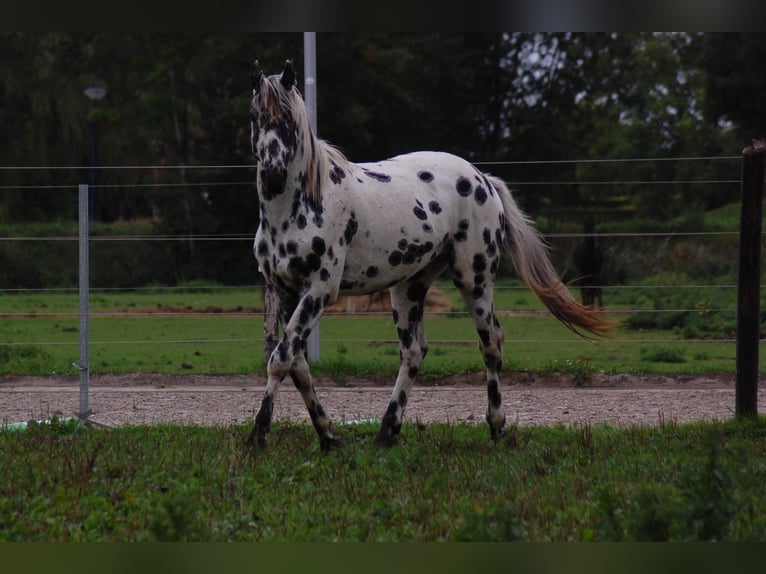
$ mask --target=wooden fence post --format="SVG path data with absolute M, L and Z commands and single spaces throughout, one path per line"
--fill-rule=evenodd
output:
M 760 290 L 762 213 L 764 182 L 764 161 L 766 157 L 766 150 L 760 140 L 753 140 L 753 145 L 743 150 L 741 189 L 742 195 L 740 230 L 740 246 L 738 280 L 737 325 L 736 378 L 736 417 L 757 416 L 757 404 L 760 328 Z

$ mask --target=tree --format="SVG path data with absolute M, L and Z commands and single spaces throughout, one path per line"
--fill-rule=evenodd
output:
M 704 88 L 704 110 L 706 120 L 715 125 L 731 126 L 742 141 L 747 141 L 752 137 L 763 137 L 766 133 L 766 113 L 760 95 L 766 91 L 766 71 L 763 64 L 766 57 L 766 44 L 762 33 L 709 33 L 695 37 L 695 46 L 698 56 L 697 63 L 705 75 Z

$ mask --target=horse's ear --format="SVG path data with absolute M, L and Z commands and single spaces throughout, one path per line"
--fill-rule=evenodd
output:
M 250 73 L 250 77 L 253 89 L 257 91 L 260 87 L 261 82 L 263 77 L 263 74 L 258 60 L 255 60 L 251 66 Z
M 294 85 L 296 80 L 295 71 L 292 63 L 290 60 L 286 60 L 284 69 L 281 76 L 280 81 L 284 88 L 288 90 L 292 89 Z

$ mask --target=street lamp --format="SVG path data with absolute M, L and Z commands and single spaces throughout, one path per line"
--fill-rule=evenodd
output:
M 90 219 L 95 220 L 97 205 L 96 185 L 97 147 L 97 122 L 95 116 L 91 116 L 91 130 L 92 140 L 91 163 L 91 172 L 90 199 L 89 203 L 90 207 Z M 84 94 L 94 105 L 106 96 L 107 90 L 104 88 L 95 86 L 84 89 Z

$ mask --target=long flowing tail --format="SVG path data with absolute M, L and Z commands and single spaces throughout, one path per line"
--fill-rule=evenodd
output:
M 501 179 L 487 175 L 489 180 L 501 198 L 505 215 L 505 230 L 504 247 L 511 257 L 514 265 L 522 280 L 538 297 L 558 320 L 575 333 L 587 339 L 589 338 L 583 331 L 600 337 L 605 335 L 612 329 L 612 324 L 598 316 L 594 310 L 579 303 L 571 294 L 560 278 L 550 261 L 548 254 L 548 248 L 528 217 L 519 208 L 512 197 L 510 191 Z

